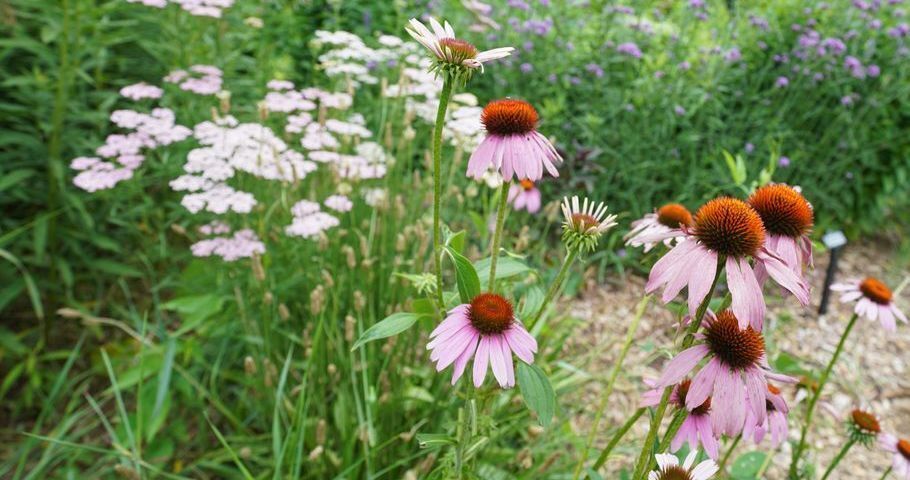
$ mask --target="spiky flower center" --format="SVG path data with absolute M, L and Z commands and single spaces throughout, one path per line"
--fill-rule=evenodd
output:
M 689 472 L 684 468 L 680 466 L 669 466 L 664 469 L 660 470 L 657 477 L 658 480 L 691 480 L 691 476 Z
M 533 181 L 526 179 L 524 179 L 520 181 L 520 185 L 525 191 L 529 191 L 533 189 L 534 189 L 535 185 Z
M 877 418 L 873 414 L 857 409 L 856 409 L 851 412 L 851 417 L 852 421 L 858 428 L 867 433 L 877 434 L 881 432 L 881 428 Z
M 682 226 L 692 226 L 693 220 L 691 213 L 683 205 L 676 203 L 670 203 L 659 208 L 657 212 L 657 218 L 658 222 L 665 226 L 672 228 L 678 228 Z
M 535 129 L 539 120 L 538 113 L 530 103 L 521 100 L 511 99 L 492 100 L 483 110 L 481 116 L 481 121 L 488 133 L 502 136 L 529 133 Z
M 722 197 L 710 201 L 701 207 L 695 215 L 695 235 L 704 246 L 717 253 L 738 258 L 748 256 L 753 256 L 763 244 L 765 232 L 761 219 L 756 211 L 743 201 L 734 198 Z
M 455 38 L 443 38 L 438 41 L 445 57 L 443 60 L 451 63 L 460 65 L 464 60 L 476 58 L 478 52 L 477 48 L 467 41 Z
M 813 225 L 814 215 L 811 205 L 800 193 L 790 186 L 782 184 L 771 184 L 757 189 L 749 199 L 749 203 L 759 214 L 767 231 L 772 234 L 796 238 L 806 234 L 810 231 Z
M 890 303 L 892 299 L 892 292 L 885 284 L 877 279 L 869 277 L 862 281 L 859 288 L 864 296 L 877 304 L 886 305 Z
M 513 308 L 510 302 L 503 297 L 493 293 L 483 293 L 476 296 L 471 302 L 468 311 L 468 317 L 473 327 L 484 334 L 498 334 L 503 332 L 509 328 L 514 321 L 514 315 Z
M 904 439 L 900 439 L 897 444 L 897 448 L 898 452 L 902 454 L 906 460 L 910 460 L 910 441 Z
M 691 386 L 691 379 L 684 379 L 677 387 L 678 408 L 685 408 L 687 395 Z M 691 411 L 689 415 L 702 416 L 707 414 L 710 412 L 711 404 L 711 397 L 708 397 L 702 404 Z
M 708 324 L 705 335 L 707 344 L 712 353 L 731 369 L 742 370 L 757 365 L 759 360 L 764 353 L 764 338 L 750 326 L 745 329 L 740 329 L 738 321 L 731 310 L 725 310 L 717 314 L 716 318 Z
M 573 213 L 572 216 L 572 221 L 573 227 L 576 231 L 583 232 L 590 228 L 598 226 L 597 220 L 592 216 L 588 214 L 580 213 Z

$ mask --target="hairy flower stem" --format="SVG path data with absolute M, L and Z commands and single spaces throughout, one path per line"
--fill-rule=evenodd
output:
M 636 422 L 645 412 L 647 408 L 640 408 L 635 411 L 617 431 L 603 450 L 591 468 L 595 471 L 603 466 L 612 451 L 615 447 Z
M 577 480 L 580 476 L 592 445 L 601 420 L 614 388 L 615 382 L 621 369 L 625 357 L 632 343 L 635 334 L 646 307 L 650 300 L 651 296 L 647 294 L 638 304 L 636 308 L 635 315 L 627 330 L 625 341 L 618 357 L 610 374 L 606 389 L 601 398 L 600 404 L 596 412 L 594 421 L 589 432 L 586 443 L 579 461 L 574 472 L 573 479 Z M 563 264 L 568 264 L 568 261 Z
M 883 474 L 880 479 L 881 480 L 885 480 L 888 476 L 892 470 L 893 467 L 891 467 L 889 466 L 888 468 Z
M 542 303 L 537 312 L 531 320 L 528 325 L 529 328 L 533 326 L 541 317 L 550 303 L 556 296 L 571 266 L 576 258 L 578 253 L 576 249 L 568 249 L 567 253 L 564 259 L 560 269 L 556 277 L 548 290 Z
M 492 292 L 495 284 L 496 276 L 496 269 L 499 253 L 505 214 L 507 207 L 509 181 L 504 181 L 501 186 L 499 194 L 499 198 L 496 222 L 492 244 L 491 260 L 489 274 L 489 278 L 487 290 Z
M 718 464 L 718 470 L 722 475 L 725 471 L 725 468 L 732 454 L 740 442 L 742 438 L 742 434 L 736 436 L 733 442 L 729 447 L 722 458 Z
M 826 480 L 843 458 L 856 442 L 854 439 L 849 439 L 834 458 L 822 477 L 822 480 Z
M 658 452 L 666 451 L 675 436 L 687 418 L 689 412 L 685 409 L 679 409 L 674 416 L 663 437 L 658 446 Z
M 791 480 L 798 479 L 798 464 L 801 456 L 806 446 L 806 438 L 813 419 L 815 408 L 832 370 L 844 348 L 846 341 L 856 322 L 858 315 L 854 313 L 847 325 L 842 335 L 834 353 L 825 370 L 819 380 L 817 389 L 810 399 L 807 408 L 805 421 L 803 425 L 799 442 L 793 451 L 788 476 Z
M 671 394 L 673 390 L 673 385 L 666 387 L 651 422 L 650 428 L 642 447 L 632 478 L 634 480 L 643 480 L 653 459 L 652 450 L 662 420 L 666 412 Z M 721 254 L 718 258 L 716 270 L 709 290 L 696 312 L 695 318 L 689 326 L 679 352 L 683 351 L 690 347 L 695 339 L 695 334 L 700 327 L 715 290 L 726 259 Z
M 433 153 L 434 200 L 433 205 L 433 251 L 436 280 L 436 297 L 439 308 L 445 310 L 442 279 L 440 239 L 441 235 L 440 226 L 441 182 L 441 172 L 442 134 L 448 103 L 451 96 L 453 85 L 452 79 L 447 75 L 444 80 L 443 88 L 440 94 L 432 145 Z
M 472 438 L 476 433 L 476 402 L 474 396 L 475 391 L 470 382 L 466 382 L 466 394 L 465 405 L 459 408 L 458 413 L 458 422 L 456 428 L 456 436 L 457 444 L 455 448 L 455 468 L 457 477 L 459 480 L 463 478 L 463 470 L 465 462 L 465 453 L 470 443 Z

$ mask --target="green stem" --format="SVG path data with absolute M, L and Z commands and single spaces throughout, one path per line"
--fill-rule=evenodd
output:
M 616 432 L 593 465 L 591 469 L 595 471 L 603 466 L 611 452 L 623 437 L 643 414 L 646 410 L 646 408 L 639 408 Z
M 834 353 L 819 381 L 818 386 L 807 407 L 806 418 L 801 433 L 800 440 L 793 452 L 789 471 L 788 478 L 793 479 L 797 479 L 798 465 L 800 457 L 806 446 L 806 438 L 811 425 L 816 405 L 833 368 L 837 361 L 845 345 L 847 339 L 856 322 L 858 315 L 854 313 L 847 325 L 842 335 Z
M 569 269 L 577 256 L 577 250 L 573 249 L 569 249 L 557 275 L 547 292 L 545 297 L 540 307 L 537 312 L 529 323 L 529 328 L 532 327 L 543 314 L 551 301 L 555 298 L 567 274 Z
M 888 468 L 883 474 L 880 479 L 881 480 L 885 480 L 892 470 L 893 467 L 891 467 L 889 466 Z
M 666 412 L 673 387 L 672 385 L 666 387 L 651 423 L 649 430 L 637 462 L 632 479 L 635 480 L 644 479 L 649 466 L 652 460 L 652 448 L 658 433 L 661 422 Z M 710 303 L 721 273 L 725 260 L 724 256 L 718 256 L 718 261 L 715 273 L 710 289 L 696 311 L 696 315 L 689 327 L 679 352 L 683 351 L 690 347 L 694 341 L 695 335 L 699 328 Z
M 440 251 L 440 239 L 441 235 L 440 228 L 441 178 L 442 134 L 448 102 L 451 96 L 453 81 L 446 75 L 440 96 L 433 138 L 433 169 L 434 187 L 433 222 L 433 251 L 436 280 L 436 294 L 438 306 L 444 310 L 442 275 Z
M 666 451 L 673 439 L 687 418 L 689 413 L 685 408 L 678 410 L 667 429 L 658 447 L 658 451 L 661 452 Z
M 466 388 L 466 393 L 465 406 L 460 407 L 458 411 L 458 423 L 456 429 L 456 436 L 457 442 L 455 453 L 455 469 L 458 480 L 464 478 L 463 472 L 465 461 L 464 454 L 473 436 L 476 432 L 476 406 L 474 396 L 474 389 L 470 382 L 465 382 Z
M 628 328 L 623 346 L 610 374 L 606 389 L 601 398 L 600 404 L 597 410 L 593 424 L 589 432 L 586 443 L 579 461 L 574 472 L 573 479 L 577 480 L 580 476 L 592 445 L 601 420 L 614 388 L 615 383 L 627 353 L 631 345 L 640 322 L 646 307 L 650 300 L 651 296 L 647 294 L 639 303 L 636 309 L 634 317 Z
M 822 477 L 822 480 L 826 480 L 843 458 L 850 449 L 856 442 L 854 439 L 849 439 L 838 453 L 834 458 Z
M 499 198 L 496 222 L 492 246 L 491 259 L 488 284 L 487 291 L 492 292 L 495 284 L 497 260 L 498 260 L 503 227 L 505 214 L 507 208 L 508 192 L 510 181 L 507 180 L 502 183 L 499 194 Z
M 742 438 L 742 434 L 736 436 L 733 442 L 727 450 L 721 460 L 718 464 L 718 470 L 722 475 L 725 471 L 725 467 L 729 460 L 732 454 L 740 442 Z

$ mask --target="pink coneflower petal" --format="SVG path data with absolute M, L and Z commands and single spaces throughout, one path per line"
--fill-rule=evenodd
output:
M 741 329 L 751 324 L 756 330 L 762 330 L 765 313 L 765 303 L 761 288 L 747 260 L 743 258 L 728 257 L 726 261 L 726 269 L 728 284 L 731 293 L 732 301 L 731 308 L 739 321 Z
M 658 381 L 659 385 L 667 386 L 679 383 L 710 351 L 708 346 L 702 344 L 691 347 L 674 357 L 667 366 L 663 374 Z
M 762 249 L 757 254 L 756 261 L 760 262 L 772 279 L 773 279 L 784 288 L 791 292 L 804 306 L 809 304 L 809 290 L 808 286 L 800 274 L 795 271 L 781 260 L 774 255 Z
M 473 333 L 470 341 L 467 346 L 455 361 L 451 384 L 454 385 L 463 374 L 468 362 L 474 354 L 480 337 L 478 333 Z
M 710 397 L 713 390 L 716 379 L 718 377 L 721 366 L 720 360 L 713 358 L 696 374 L 691 383 L 686 398 L 686 408 L 693 409 L 704 403 Z
M 544 169 L 553 177 L 559 176 L 555 166 L 562 161 L 561 157 L 549 141 L 536 130 L 538 115 L 535 109 L 527 102 L 510 99 L 494 100 L 484 108 L 481 119 L 487 132 L 487 136 L 472 154 L 468 161 L 467 175 L 478 179 L 492 167 L 498 169 L 505 180 L 510 180 L 514 177 L 520 180 L 526 179 L 536 181 L 542 177 Z

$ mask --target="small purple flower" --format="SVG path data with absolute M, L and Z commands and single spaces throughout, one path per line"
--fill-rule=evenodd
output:
M 617 45 L 616 50 L 617 52 L 637 59 L 642 57 L 642 53 L 638 46 L 633 42 L 625 42 Z
M 744 150 L 746 154 L 750 154 L 753 153 L 755 148 L 753 144 L 748 142 L 744 145 Z
M 854 99 L 852 95 L 845 95 L 840 100 L 842 105 L 846 106 L 850 106 L 854 103 Z
M 509 0 L 507 4 L 510 7 L 526 11 L 530 11 L 530 5 L 522 0 Z
M 529 73 L 533 71 L 533 65 L 529 63 L 522 63 L 520 66 L 520 71 L 523 73 Z
M 581 83 L 581 79 L 580 78 L 575 76 L 571 76 L 569 79 L 570 84 L 573 85 L 578 85 Z
M 604 71 L 600 66 L 594 63 L 590 63 L 585 66 L 585 70 L 590 73 L 594 74 L 597 78 L 603 77 Z
M 682 106 L 678 105 L 674 106 L 674 111 L 677 116 L 682 116 L 686 115 L 686 111 Z
M 550 73 L 547 78 L 550 83 L 556 83 L 558 80 L 558 76 L 554 73 Z
M 759 40 L 758 42 L 757 40 L 757 45 L 760 50 L 767 50 L 768 46 L 766 42 Z
M 751 25 L 757 29 L 765 31 L 769 30 L 769 24 L 766 18 L 753 15 L 750 15 L 749 20 Z
M 534 47 L 534 43 L 530 41 L 525 41 L 523 44 L 523 50 L 527 52 L 528 52 L 532 51 Z
M 659 70 L 654 72 L 654 78 L 656 79 L 660 79 L 664 77 L 665 76 L 665 72 L 661 70 Z
M 682 61 L 684 62 L 680 62 L 677 66 L 678 69 L 682 71 L 687 71 L 691 68 L 691 64 L 687 61 Z
M 821 82 L 825 78 L 824 74 L 820 73 L 815 73 L 813 76 L 813 80 L 817 82 Z
M 625 110 L 629 112 L 633 112 L 635 109 L 634 105 L 627 103 L 624 107 Z
M 738 47 L 733 47 L 727 51 L 724 55 L 725 60 L 732 63 L 741 60 L 742 55 Z
M 789 79 L 785 76 L 779 76 L 776 80 L 774 85 L 778 88 L 786 88 L 789 84 Z
M 878 19 L 872 19 L 868 24 L 868 28 L 875 30 L 881 29 L 882 25 L 882 21 Z
M 689 7 L 693 9 L 704 9 L 705 7 L 705 1 L 703 0 L 689 0 Z
M 878 77 L 880 75 L 881 71 L 879 66 L 874 64 L 872 64 L 867 67 L 866 72 L 866 73 L 869 77 L 874 78 Z
M 786 156 L 780 156 L 779 160 L 778 161 L 778 166 L 782 168 L 786 168 L 790 166 L 791 162 L 791 160 Z
M 708 15 L 704 12 L 700 11 L 695 14 L 696 19 L 697 19 L 700 21 L 705 21 L 708 19 Z

